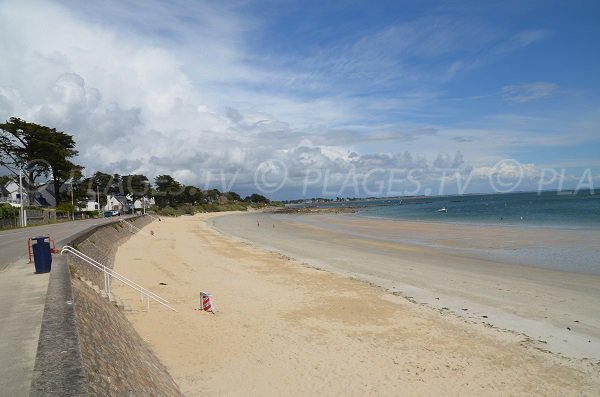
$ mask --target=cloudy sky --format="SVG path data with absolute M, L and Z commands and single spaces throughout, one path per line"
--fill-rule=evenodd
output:
M 499 1 L 495 2 L 251 0 L 239 1 L 70 1 L 0 0 L 0 120 L 16 117 L 54 127 L 74 135 L 80 154 L 76 161 L 88 172 L 170 174 L 184 183 L 247 194 L 256 191 L 278 199 L 306 196 L 355 196 L 505 191 L 569 187 L 600 188 L 600 50 L 600 3 L 593 1 Z

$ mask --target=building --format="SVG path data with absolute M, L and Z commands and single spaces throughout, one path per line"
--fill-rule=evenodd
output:
M 79 207 L 78 210 L 83 212 L 98 211 L 100 210 L 100 206 L 98 202 L 93 200 L 88 199 L 84 206 L 83 207 Z
M 133 206 L 136 212 L 140 211 L 142 212 L 146 209 L 155 205 L 155 203 L 154 198 L 143 197 L 136 199 L 133 204 Z
M 107 195 L 107 203 L 102 210 L 106 211 L 110 211 L 115 210 L 120 212 L 118 213 L 125 213 L 129 212 L 132 206 L 131 202 L 126 196 L 118 195 Z
M 16 207 L 20 207 L 21 200 L 20 187 L 18 181 L 10 180 L 3 186 L 1 191 L 0 202 L 4 203 L 8 203 Z M 30 206 L 29 198 L 27 192 L 27 184 L 23 180 L 23 202 L 24 206 Z

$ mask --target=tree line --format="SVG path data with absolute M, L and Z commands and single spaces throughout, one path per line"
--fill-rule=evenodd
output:
M 168 174 L 159 175 L 154 178 L 153 183 L 144 175 L 140 174 L 124 175 L 106 173 L 98 171 L 88 178 L 84 178 L 73 185 L 75 194 L 79 199 L 94 196 L 99 192 L 101 205 L 106 205 L 106 195 L 119 196 L 131 195 L 133 201 L 143 197 L 153 197 L 157 206 L 162 207 L 177 207 L 183 205 L 192 205 L 209 204 L 223 200 L 236 202 L 270 203 L 269 199 L 257 193 L 243 198 L 237 192 L 221 192 L 217 189 L 203 190 L 192 185 L 186 185 L 178 181 Z
M 106 204 L 106 195 L 129 195 L 134 201 L 142 197 L 154 197 L 155 203 L 160 207 L 177 207 L 181 205 L 196 205 L 221 201 L 242 201 L 268 204 L 270 199 L 258 194 L 253 194 L 242 199 L 236 192 L 221 192 L 216 189 L 203 190 L 193 186 L 183 184 L 169 175 L 158 175 L 151 182 L 147 176 L 141 174 L 121 175 L 98 171 L 88 178 L 83 175 L 84 166 L 76 164 L 72 161 L 77 155 L 76 143 L 72 136 L 56 129 L 12 117 L 4 123 L 0 123 L 0 164 L 15 176 L 22 170 L 26 177 L 30 197 L 35 188 L 40 185 L 39 181 L 44 178 L 52 182 L 57 207 L 63 202 L 70 203 L 72 194 L 75 203 L 82 208 L 90 197 L 98 201 L 97 194 L 102 207 Z M 65 182 L 69 182 L 69 190 L 61 189 Z

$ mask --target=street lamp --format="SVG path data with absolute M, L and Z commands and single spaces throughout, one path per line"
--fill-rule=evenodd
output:
M 26 213 L 24 207 L 23 195 L 22 174 L 22 169 L 19 169 L 19 188 L 20 210 L 20 221 L 21 227 L 23 227 L 27 226 L 27 222 Z
M 73 182 L 71 181 L 70 189 L 71 195 L 72 213 L 72 218 L 73 222 L 75 220 L 75 216 L 74 215 L 75 211 L 73 195 Z

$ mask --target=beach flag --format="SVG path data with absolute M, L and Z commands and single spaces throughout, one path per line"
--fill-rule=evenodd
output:
M 204 292 L 200 292 L 200 300 L 201 310 L 204 311 L 208 311 L 214 313 L 216 312 L 215 307 L 212 301 L 212 295 L 209 293 Z

